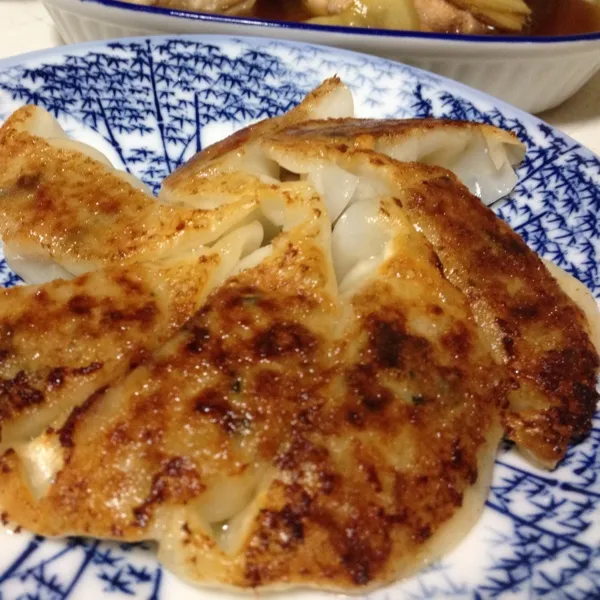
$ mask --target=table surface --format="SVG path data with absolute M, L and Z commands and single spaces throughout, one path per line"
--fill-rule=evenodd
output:
M 39 0 L 0 0 L 0 59 L 30 51 L 60 46 L 62 41 L 49 15 Z M 572 98 L 559 107 L 538 115 L 544 120 L 568 134 L 580 143 L 600 155 L 600 72 L 589 83 Z

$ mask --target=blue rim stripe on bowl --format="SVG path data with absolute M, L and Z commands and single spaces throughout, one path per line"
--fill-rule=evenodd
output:
M 232 24 L 257 25 L 273 29 L 281 29 L 336 33 L 346 33 L 396 38 L 400 39 L 413 38 L 436 40 L 451 40 L 470 43 L 507 43 L 516 44 L 520 43 L 539 44 L 594 41 L 600 40 L 600 31 L 591 33 L 560 36 L 538 36 L 476 35 L 446 34 L 423 32 L 389 30 L 372 28 L 321 25 L 273 20 L 262 20 L 254 18 L 202 13 L 143 5 L 133 4 L 119 0 L 79 0 L 88 3 L 165 16 L 184 18 L 199 21 Z

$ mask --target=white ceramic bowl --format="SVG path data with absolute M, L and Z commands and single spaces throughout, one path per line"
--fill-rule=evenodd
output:
M 69 43 L 149 34 L 204 33 L 263 36 L 336 46 L 393 59 L 438 73 L 482 90 L 532 113 L 540 112 L 558 105 L 578 91 L 600 68 L 600 33 L 566 37 L 542 38 L 525 38 L 466 36 L 309 25 L 201 14 L 128 4 L 117 0 L 43 0 L 65 41 Z

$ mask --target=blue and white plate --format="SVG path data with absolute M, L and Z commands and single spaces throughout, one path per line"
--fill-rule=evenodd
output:
M 306 93 L 327 77 L 337 73 L 354 90 L 359 117 L 417 117 L 434 116 L 488 122 L 514 131 L 529 146 L 526 160 L 519 169 L 520 183 L 509 199 L 497 207 L 498 214 L 509 222 L 536 251 L 570 271 L 600 297 L 600 159 L 539 120 L 460 84 L 385 60 L 327 48 L 269 40 L 200 36 L 125 40 L 68 47 L 0 62 L 0 119 L 24 103 L 37 103 L 53 113 L 72 135 L 105 151 L 116 166 L 128 169 L 156 189 L 167 174 L 204 147 L 252 121 L 274 116 L 294 106 Z M 571 450 L 563 463 L 552 474 L 534 469 L 507 447 L 498 457 L 493 486 L 481 521 L 455 551 L 416 577 L 371 595 L 372 600 L 512 599 L 533 598 L 584 600 L 600 599 L 600 417 L 588 439 Z M 0 533 L 0 600 L 130 599 L 141 600 L 188 600 L 224 597 L 228 595 L 192 589 L 161 569 L 150 548 L 80 539 L 49 541 L 24 533 Z M 0 282 L 13 286 L 18 280 L 1 262 Z M 328 598 L 319 593 L 298 593 L 295 598 Z

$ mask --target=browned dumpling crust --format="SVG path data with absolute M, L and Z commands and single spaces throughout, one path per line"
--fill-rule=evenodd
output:
M 411 224 L 426 237 L 436 251 L 448 280 L 464 293 L 498 363 L 504 365 L 511 376 L 513 388 L 509 395 L 510 405 L 504 416 L 505 433 L 526 454 L 546 467 L 553 467 L 565 454 L 569 443 L 578 440 L 589 431 L 597 403 L 596 382 L 599 364 L 598 355 L 589 337 L 590 327 L 581 309 L 566 295 L 540 259 L 511 228 L 476 198 L 448 171 L 423 165 L 400 163 L 371 150 L 355 149 L 347 144 L 351 136 L 357 141 L 369 138 L 369 127 L 355 128 L 354 137 L 348 127 L 341 130 L 344 143 L 332 143 L 307 135 L 310 124 L 297 136 L 291 131 L 272 142 L 272 156 L 302 156 L 325 157 L 353 173 L 378 177 L 402 205 Z
M 176 255 L 215 241 L 251 213 L 255 206 L 255 199 L 243 197 L 210 213 L 181 205 L 164 205 L 125 179 L 111 167 L 73 147 L 59 146 L 55 138 L 48 139 L 25 130 L 25 124 L 37 119 L 38 107 L 24 107 L 11 116 L 0 130 L 0 233 L 6 250 L 13 254 L 57 263 L 70 274 L 78 274 L 112 265 L 124 265 L 143 260 L 153 260 Z
M 401 205 L 393 198 L 382 199 L 378 215 L 391 234 L 389 254 L 373 274 L 339 296 L 330 251 L 330 223 L 321 200 L 304 182 L 286 184 L 286 210 L 294 224 L 273 239 L 271 253 L 256 265 L 232 277 L 210 295 L 204 308 L 173 339 L 120 382 L 89 398 L 57 432 L 47 434 L 43 443 L 60 456 L 61 465 L 37 500 L 27 483 L 27 466 L 16 451 L 4 454 L 0 471 L 0 504 L 11 519 L 45 535 L 80 534 L 126 540 L 157 539 L 161 560 L 176 573 L 197 583 L 252 587 L 313 586 L 344 591 L 381 583 L 414 571 L 458 541 L 481 512 L 500 435 L 500 410 L 505 400 L 505 381 L 489 353 L 464 296 L 445 278 L 433 248 L 408 222 Z
M 18 443 L 25 443 L 48 427 L 67 417 L 70 411 L 94 392 L 142 362 L 182 326 L 195 313 L 218 280 L 219 270 L 223 262 L 219 253 L 208 251 L 177 259 L 112 268 L 83 275 L 70 281 L 58 280 L 43 285 L 18 287 L 0 291 L 0 453 Z

